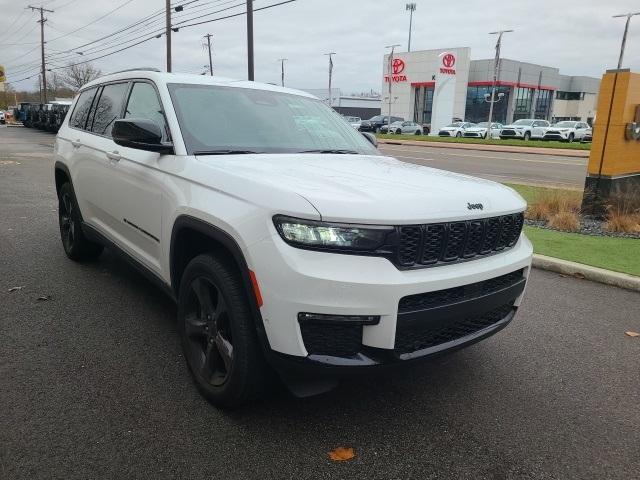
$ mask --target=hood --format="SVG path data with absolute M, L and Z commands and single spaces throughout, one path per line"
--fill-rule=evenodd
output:
M 442 127 L 438 130 L 443 131 L 453 131 L 461 129 L 463 127 L 456 127 L 444 126 L 446 127 Z
M 237 176 L 247 184 L 258 183 L 272 191 L 274 195 L 283 190 L 300 195 L 313 205 L 324 220 L 331 221 L 389 224 L 425 223 L 444 220 L 455 220 L 486 217 L 525 210 L 526 203 L 514 190 L 493 182 L 404 162 L 385 156 L 314 154 L 264 154 L 259 155 L 225 156 L 202 156 L 197 159 L 214 169 L 222 170 L 225 175 Z M 470 205 L 482 204 L 482 209 L 470 209 Z M 244 192 L 227 192 L 240 197 Z M 232 182 L 239 185 L 243 182 Z
M 467 131 L 471 131 L 475 132 L 479 131 L 483 131 L 487 130 L 487 127 L 470 127 L 465 130 Z M 495 126 L 494 129 L 495 131 Z

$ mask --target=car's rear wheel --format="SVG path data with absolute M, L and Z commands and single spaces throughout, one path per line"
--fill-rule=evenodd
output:
M 398 134 L 402 134 L 402 130 L 400 129 L 396 129 L 395 133 Z
M 414 135 L 422 135 L 422 132 L 420 130 L 416 130 L 414 133 Z
M 72 189 L 71 184 L 67 182 L 60 187 L 58 194 L 59 206 L 58 204 L 59 227 L 64 250 L 67 256 L 74 261 L 81 261 L 95 258 L 101 254 L 103 250 L 103 246 L 90 241 L 85 236 L 82 230 L 81 216 L 79 208 Z
M 254 323 L 241 278 L 234 268 L 210 254 L 204 254 L 196 257 L 187 265 L 181 281 L 178 302 L 178 320 L 184 355 L 196 385 L 201 394 L 214 405 L 221 407 L 231 407 L 240 405 L 254 399 L 264 391 L 267 368 L 261 353 Z

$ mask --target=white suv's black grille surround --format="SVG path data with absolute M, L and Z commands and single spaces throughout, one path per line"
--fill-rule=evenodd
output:
M 398 231 L 399 241 L 396 265 L 401 268 L 419 268 L 454 263 L 492 254 L 513 247 L 518 240 L 524 223 L 524 214 L 520 213 L 482 219 L 434 224 L 402 226 L 397 227 Z

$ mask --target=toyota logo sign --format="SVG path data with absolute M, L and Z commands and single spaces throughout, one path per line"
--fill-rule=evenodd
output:
M 392 72 L 395 76 L 403 72 L 405 68 L 405 63 L 402 59 L 398 58 L 394 58 L 392 64 Z
M 454 67 L 456 63 L 456 56 L 451 53 L 445 53 L 441 55 L 442 66 L 439 68 L 441 74 L 450 75 L 455 75 L 456 71 Z
M 456 59 L 454 55 L 450 53 L 445 54 L 442 59 L 443 66 L 447 68 L 451 68 L 455 66 Z

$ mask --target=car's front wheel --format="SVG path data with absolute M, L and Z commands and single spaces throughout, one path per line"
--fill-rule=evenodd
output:
M 199 392 L 213 404 L 220 407 L 234 407 L 251 401 L 264 391 L 267 368 L 260 349 L 255 326 L 240 276 L 232 266 L 209 254 L 196 256 L 188 265 L 182 277 L 178 299 L 178 320 L 183 350 L 187 363 Z
M 575 137 L 574 133 L 570 133 L 568 137 L 568 140 L 566 140 L 570 143 L 573 143 L 575 138 Z
M 462 133 L 461 132 L 457 132 L 456 135 L 457 138 L 461 138 L 462 137 Z
M 525 141 L 529 141 L 531 138 L 531 132 L 527 131 L 528 132 L 525 132 L 523 137 Z
M 71 184 L 67 182 L 60 187 L 58 194 L 59 205 L 58 206 L 59 226 L 63 247 L 66 254 L 69 258 L 75 261 L 81 261 L 95 258 L 100 255 L 103 250 L 103 246 L 90 241 L 85 236 L 82 230 L 81 215 Z

